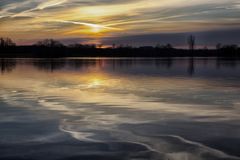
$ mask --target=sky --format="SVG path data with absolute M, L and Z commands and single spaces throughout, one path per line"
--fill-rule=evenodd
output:
M 102 43 L 106 45 L 114 44 L 145 45 L 153 45 L 165 43 L 171 43 L 176 46 L 183 46 L 188 35 L 192 34 L 196 35 L 196 38 L 199 45 L 213 45 L 219 42 L 224 44 L 231 43 L 240 44 L 240 0 L 0 0 L 0 37 L 9 37 L 19 44 L 32 44 L 39 40 L 47 38 L 57 39 L 67 44 L 74 43 Z

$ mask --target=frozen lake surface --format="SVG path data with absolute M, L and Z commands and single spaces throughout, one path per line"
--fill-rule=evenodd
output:
M 86 58 L 76 59 L 0 59 L 0 66 L 1 71 L 0 80 L 0 160 L 7 160 L 118 160 L 215 160 L 240 159 L 240 61 L 227 60 L 210 58 L 183 58 L 153 59 L 139 58 L 135 59 L 123 58 L 112 59 L 108 58 Z

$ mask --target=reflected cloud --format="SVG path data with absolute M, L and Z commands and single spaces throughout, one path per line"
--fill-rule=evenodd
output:
M 238 159 L 239 131 L 240 112 L 239 102 L 239 61 L 234 61 L 234 67 L 224 67 L 225 63 L 231 63 L 231 61 L 216 59 L 189 58 L 153 59 L 130 59 L 122 58 L 118 59 L 100 58 L 95 59 L 89 58 L 87 59 L 17 59 L 15 69 L 8 73 L 1 75 L 0 84 L 1 127 L 7 132 L 0 132 L 1 138 L 0 145 L 8 144 L 3 147 L 11 150 L 19 143 L 21 147 L 37 147 L 37 154 L 47 153 L 47 158 L 51 152 L 55 157 L 56 151 L 67 148 L 61 156 L 58 151 L 56 155 L 63 159 L 76 153 L 78 160 L 80 151 L 90 155 L 98 153 L 102 155 L 111 154 L 113 158 L 128 155 L 129 159 L 136 158 L 161 159 L 170 159 L 175 160 L 184 158 L 193 159 Z M 194 70 L 190 78 L 188 71 L 189 64 Z M 23 155 L 18 149 L 14 150 L 15 154 Z M 222 64 L 223 66 L 217 68 L 216 63 Z M 50 150 L 46 145 L 51 145 Z M 9 127 L 10 123 L 15 127 Z M 31 153 L 30 157 L 36 154 Z M 11 154 L 13 152 L 5 152 Z

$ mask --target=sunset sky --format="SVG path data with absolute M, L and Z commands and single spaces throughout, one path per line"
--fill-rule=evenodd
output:
M 11 38 L 19 44 L 29 44 L 45 38 L 52 38 L 60 40 L 65 43 L 97 43 L 110 44 L 114 43 L 118 44 L 143 45 L 153 45 L 159 43 L 171 43 L 177 46 L 184 45 L 184 38 L 190 34 L 195 34 L 198 39 L 199 45 L 212 45 L 217 42 L 228 43 L 233 43 L 240 44 L 240 0 L 0 0 L 0 36 Z

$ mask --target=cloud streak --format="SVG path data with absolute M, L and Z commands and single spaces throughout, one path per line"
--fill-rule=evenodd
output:
M 52 21 L 64 23 L 74 24 L 78 25 L 82 25 L 94 28 L 104 29 L 115 30 L 122 30 L 119 28 L 109 27 L 109 25 L 105 26 L 106 25 L 92 24 L 94 23 L 79 22 L 72 21 L 58 20 L 52 20 Z
M 51 1 L 42 2 L 44 3 L 39 3 L 36 7 L 26 10 L 22 11 L 22 12 L 11 15 L 10 17 L 15 17 L 24 16 L 28 16 L 29 13 L 39 10 L 44 10 L 44 9 L 52 7 L 61 5 L 62 4 L 67 2 L 67 0 L 49 0 Z
M 26 0 L 4 0 L 0 2 L 0 35 L 7 36 L 16 40 L 21 39 L 29 40 L 49 37 L 62 39 L 69 38 L 89 37 L 91 38 L 118 37 L 135 35 L 167 33 L 187 32 L 191 31 L 193 32 L 222 29 L 240 28 L 239 24 L 237 23 L 240 19 L 240 11 L 239 13 L 240 3 L 236 0 L 220 0 L 216 1 L 202 0 L 193 0 L 190 2 L 187 0 L 136 0 L 88 0 Z

